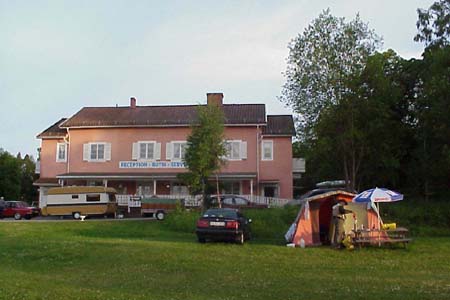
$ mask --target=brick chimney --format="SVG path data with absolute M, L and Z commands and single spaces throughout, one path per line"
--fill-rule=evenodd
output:
M 130 99 L 130 108 L 136 108 L 136 98 L 132 97 Z
M 207 105 L 215 105 L 219 106 L 219 107 L 223 105 L 223 93 L 207 93 Z

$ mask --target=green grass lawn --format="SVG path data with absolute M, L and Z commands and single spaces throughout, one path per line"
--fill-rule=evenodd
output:
M 175 231 L 168 224 L 152 221 L 132 221 L 110 222 L 89 221 L 85 222 L 62 222 L 40 223 L 14 222 L 0 223 L 0 299 L 369 299 L 450 299 L 450 237 L 418 238 L 406 249 L 364 249 L 351 252 L 334 250 L 324 247 L 319 248 L 295 249 L 279 245 L 279 240 L 257 239 L 243 246 L 223 243 L 198 244 L 193 233 Z

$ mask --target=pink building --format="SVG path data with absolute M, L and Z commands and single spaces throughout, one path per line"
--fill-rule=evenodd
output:
M 156 106 L 136 106 L 136 99 L 131 98 L 129 107 L 85 107 L 69 118 L 60 120 L 36 136 L 41 140 L 40 167 L 40 177 L 34 184 L 39 186 L 41 201 L 49 187 L 61 185 L 103 185 L 116 188 L 120 194 L 152 195 L 157 194 L 188 194 L 188 190 L 177 178 L 177 173 L 186 172 L 183 161 L 187 137 L 190 133 L 190 126 L 196 119 L 196 105 Z M 266 115 L 265 104 L 223 104 L 223 93 L 208 93 L 207 98 L 207 105 L 219 105 L 223 110 L 225 117 L 225 129 L 226 145 L 228 149 L 227 162 L 218 175 L 223 193 L 258 195 L 271 197 L 292 198 L 293 182 L 292 136 L 296 134 L 291 115 Z

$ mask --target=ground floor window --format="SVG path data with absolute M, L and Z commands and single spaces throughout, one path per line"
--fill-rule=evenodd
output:
M 172 183 L 171 188 L 171 194 L 174 195 L 188 195 L 189 193 L 188 187 L 180 183 L 174 182 L 176 183 Z
M 153 181 L 149 181 L 151 182 L 138 182 L 137 185 L 137 194 L 143 196 L 150 196 L 154 194 L 153 187 Z
M 103 181 L 99 180 L 90 180 L 88 181 L 87 181 L 86 185 L 89 186 L 103 186 Z
M 239 181 L 223 181 L 222 184 L 222 189 L 221 193 L 224 194 L 237 194 L 237 195 L 241 194 L 241 182 Z

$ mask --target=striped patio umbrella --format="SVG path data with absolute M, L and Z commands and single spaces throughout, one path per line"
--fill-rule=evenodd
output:
M 388 189 L 382 188 L 376 188 L 378 187 L 364 191 L 357 195 L 353 198 L 353 202 L 362 203 L 366 203 L 370 202 L 374 203 L 381 202 L 394 202 L 398 201 L 403 200 L 403 195 L 397 192 Z
M 403 195 L 397 192 L 384 188 L 379 188 L 377 187 L 372 189 L 367 190 L 360 193 L 353 198 L 352 202 L 361 203 L 370 203 L 372 207 L 376 208 L 378 219 L 378 224 L 380 230 L 383 222 L 382 221 L 380 216 L 379 205 L 380 202 L 394 202 L 403 200 Z M 380 240 L 380 231 L 377 238 Z M 381 246 L 381 242 L 379 242 L 379 246 Z

